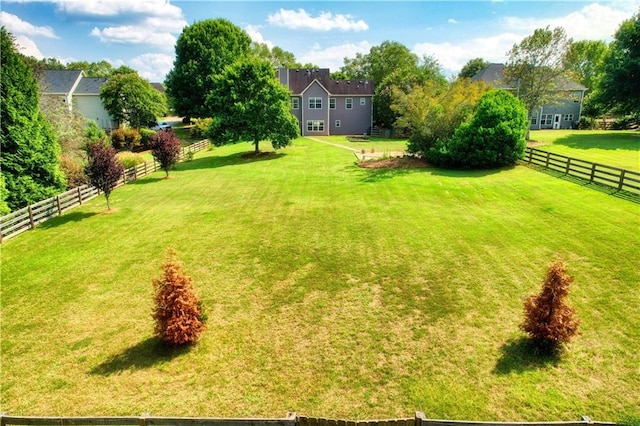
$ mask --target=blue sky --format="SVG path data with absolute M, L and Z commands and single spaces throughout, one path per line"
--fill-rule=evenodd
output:
M 65 63 L 78 60 L 96 61 L 107 60 L 115 66 L 124 64 L 138 70 L 142 76 L 152 81 L 163 81 L 166 74 L 172 67 L 175 41 L 185 26 L 204 19 L 225 18 L 246 31 L 252 39 L 293 52 L 300 63 L 310 62 L 335 71 L 342 66 L 344 57 L 354 57 L 357 52 L 367 53 L 371 47 L 387 40 L 400 42 L 417 54 L 435 56 L 448 76 L 455 75 L 470 58 L 481 57 L 492 62 L 504 62 L 509 49 L 537 28 L 562 26 L 573 40 L 610 40 L 621 22 L 638 12 L 637 1 L 622 0 L 593 2 L 569 0 L 555 1 L 320 1 L 253 1 L 103 0 L 0 0 L 0 21 L 16 38 L 23 53 L 39 58 L 54 57 Z

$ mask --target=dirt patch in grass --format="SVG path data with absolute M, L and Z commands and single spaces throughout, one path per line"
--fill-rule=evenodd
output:
M 370 169 L 389 168 L 420 168 L 431 167 L 431 165 L 422 159 L 414 157 L 396 157 L 394 158 L 386 158 L 374 160 L 360 161 L 356 164 L 360 167 Z
M 550 145 L 549 144 L 548 142 L 544 142 L 532 140 L 530 140 L 526 142 L 527 147 L 534 147 L 546 145 Z

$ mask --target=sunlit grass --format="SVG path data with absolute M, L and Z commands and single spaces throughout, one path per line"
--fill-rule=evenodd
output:
M 624 413 L 640 416 L 640 275 L 637 264 L 640 241 L 639 205 L 523 167 L 477 172 L 428 169 L 367 170 L 356 167 L 350 151 L 302 139 L 277 154 L 253 159 L 241 156 L 253 146 L 242 144 L 197 153 L 193 161 L 179 164 L 167 180 L 159 172 L 112 192 L 110 214 L 102 197 L 2 244 L 1 410 L 14 415 L 128 415 L 282 417 L 288 410 L 308 415 L 356 419 L 406 417 L 419 410 L 434 418 L 490 420 L 575 420 L 586 414 L 597 420 L 618 420 Z M 582 334 L 561 359 L 539 359 L 531 354 L 518 330 L 524 297 L 540 288 L 546 265 L 558 253 L 575 277 L 570 299 L 582 321 Z M 159 275 L 167 247 L 175 247 L 204 304 L 210 322 L 200 342 L 189 351 L 172 352 L 161 349 L 152 338 L 152 278 Z

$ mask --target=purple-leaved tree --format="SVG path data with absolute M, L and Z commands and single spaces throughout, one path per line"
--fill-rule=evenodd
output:
M 116 156 L 116 149 L 103 141 L 99 141 L 88 144 L 87 149 L 88 163 L 85 170 L 86 175 L 90 178 L 90 183 L 104 193 L 107 203 L 107 207 L 110 211 L 109 195 L 123 174 L 124 168 Z
M 165 172 L 167 179 L 169 176 L 169 171 L 177 161 L 178 161 L 181 147 L 180 142 L 171 129 L 164 131 L 159 131 L 150 138 L 149 144 L 154 158 Z

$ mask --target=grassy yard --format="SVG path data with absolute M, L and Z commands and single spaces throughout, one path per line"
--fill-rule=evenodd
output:
M 160 172 L 115 190 L 111 198 L 114 211 L 108 213 L 102 197 L 2 244 L 1 410 L 14 415 L 138 415 L 145 412 L 161 416 L 284 416 L 287 410 L 306 415 L 355 419 L 405 417 L 422 410 L 431 418 L 490 420 L 578 420 L 583 414 L 602 421 L 640 414 L 640 275 L 637 265 L 640 243 L 640 210 L 637 204 L 523 167 L 477 172 L 459 172 L 434 169 L 363 170 L 355 166 L 352 152 L 300 138 L 276 155 L 250 159 L 241 156 L 253 146 L 241 144 L 198 153 L 193 161 L 178 165 L 166 181 Z M 562 359 L 540 359 L 531 354 L 519 329 L 524 297 L 539 290 L 547 266 L 556 254 L 562 255 L 575 278 L 570 299 L 582 321 L 581 334 Z M 152 277 L 158 276 L 167 247 L 175 248 L 205 305 L 209 321 L 202 339 L 192 350 L 166 351 L 152 338 Z
M 567 156 L 594 162 L 636 171 L 640 171 L 640 132 L 636 131 L 566 130 L 540 130 L 531 132 L 530 139 L 545 143 L 545 145 L 536 147 L 537 148 Z

